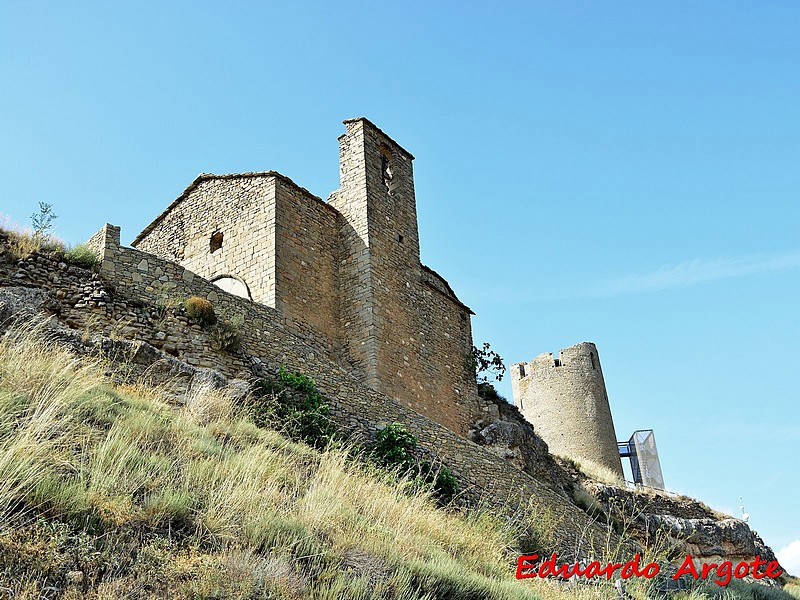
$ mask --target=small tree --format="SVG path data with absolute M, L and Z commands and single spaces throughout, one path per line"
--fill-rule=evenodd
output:
M 58 216 L 53 212 L 52 205 L 44 202 L 39 202 L 39 212 L 31 215 L 31 222 L 35 238 L 43 242 L 49 240 L 54 223 Z
M 489 343 L 484 342 L 481 350 L 474 346 L 471 352 L 467 357 L 466 362 L 466 367 L 470 372 L 474 371 L 478 384 L 485 384 L 489 383 L 490 377 L 497 381 L 501 381 L 506 371 L 505 365 L 501 356 L 492 350 Z

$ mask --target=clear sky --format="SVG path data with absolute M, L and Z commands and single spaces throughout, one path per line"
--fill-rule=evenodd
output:
M 740 496 L 756 530 L 777 551 L 800 539 L 800 479 L 798 475 L 800 360 L 800 208 L 800 4 L 795 2 L 609 3 L 596 2 L 438 3 L 30 2 L 0 1 L 0 212 L 26 224 L 40 201 L 51 203 L 59 216 L 56 233 L 71 243 L 86 239 L 106 222 L 122 226 L 123 244 L 129 242 L 201 172 L 279 171 L 324 199 L 338 186 L 338 143 L 345 118 L 365 115 L 416 156 L 415 173 L 423 261 L 446 277 L 461 299 L 476 312 L 473 325 L 476 342 L 488 341 L 510 364 L 587 340 L 598 345 L 619 439 L 641 428 L 654 428 L 667 486 L 739 515 Z

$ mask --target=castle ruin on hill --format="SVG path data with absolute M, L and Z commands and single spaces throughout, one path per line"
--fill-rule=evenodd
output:
M 527 363 L 518 363 L 511 366 L 510 371 L 514 401 L 522 414 L 534 427 L 536 431 L 547 443 L 551 453 L 597 464 L 607 468 L 621 478 L 623 474 L 614 426 L 604 379 L 596 346 L 592 343 L 584 342 L 561 350 L 557 359 L 552 353 L 544 353 Z
M 340 186 L 326 202 L 273 171 L 224 175 L 202 174 L 134 240 L 133 247 L 181 265 L 227 291 L 278 310 L 291 330 L 304 330 L 336 361 L 372 388 L 394 398 L 462 436 L 484 415 L 473 375 L 464 366 L 472 349 L 471 312 L 440 275 L 421 264 L 412 163 L 414 157 L 366 118 L 345 120 L 346 133 L 340 137 Z M 564 351 L 564 366 L 555 370 L 545 368 L 546 359 L 531 361 L 525 377 L 523 364 L 513 366 L 512 375 L 517 406 L 557 454 L 599 462 L 622 475 L 611 414 L 596 349 L 579 346 Z
M 253 379 L 275 379 L 282 368 L 312 375 L 341 434 L 355 440 L 372 440 L 379 429 L 397 420 L 407 426 L 427 458 L 447 466 L 458 479 L 464 495 L 512 514 L 550 515 L 554 522 L 553 547 L 562 557 L 583 556 L 595 542 L 617 544 L 616 538 L 577 502 L 576 490 L 587 490 L 610 507 L 609 498 L 630 495 L 625 489 L 590 484 L 555 461 L 535 432 L 556 452 L 578 460 L 589 459 L 619 470 L 614 431 L 596 348 L 587 342 L 510 367 L 516 403 L 533 428 L 507 403 L 481 399 L 466 360 L 472 349 L 470 311 L 440 276 L 420 263 L 412 164 L 413 157 L 367 119 L 346 120 L 347 131 L 340 139 L 341 187 L 325 202 L 276 172 L 200 176 L 134 241 L 134 249 L 120 245 L 120 228 L 106 223 L 88 242 L 99 260 L 92 272 L 39 251 L 20 258 L 11 251 L 8 236 L 0 229 L 0 329 L 10 315 L 24 316 L 31 311 L 53 315 L 54 334 L 80 354 L 99 351 L 117 361 L 123 381 L 128 373 L 174 390 L 177 403 L 194 386 L 227 385 L 246 394 Z M 704 506 L 654 495 L 645 516 L 680 531 L 704 532 L 691 540 L 694 556 L 765 556 L 773 554 L 743 521 L 720 519 Z M 214 330 L 189 317 L 181 305 L 190 296 L 206 297 L 221 320 L 240 323 L 235 350 L 220 343 Z M 650 522 L 644 519 L 639 528 L 646 533 Z
M 462 435 L 481 415 L 474 376 L 464 366 L 472 347 L 470 319 L 472 311 L 458 299 L 446 281 L 433 270 L 421 264 L 412 163 L 414 157 L 364 117 L 345 121 L 347 132 L 339 138 L 341 187 L 330 195 L 327 203 L 276 172 L 200 176 L 134 240 L 133 247 L 181 265 L 227 290 L 280 311 L 288 328 L 310 330 L 310 335 L 334 359 L 372 388 L 384 393 Z

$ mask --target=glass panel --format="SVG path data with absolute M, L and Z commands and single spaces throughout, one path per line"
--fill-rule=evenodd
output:
M 638 472 L 637 483 L 647 486 L 663 490 L 664 484 L 662 472 L 654 435 L 653 430 L 644 430 L 635 432 L 631 439 L 635 448 L 635 459 L 638 468 L 634 469 L 634 473 Z

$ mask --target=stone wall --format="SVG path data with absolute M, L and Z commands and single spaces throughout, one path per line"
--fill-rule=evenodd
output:
M 561 350 L 558 360 L 550 353 L 543 353 L 528 363 L 518 363 L 511 366 L 510 371 L 514 401 L 517 407 L 548 445 L 552 453 L 577 460 L 588 460 L 608 468 L 622 477 L 623 474 L 611 412 L 597 349 L 594 344 L 586 342 Z
M 415 296 L 419 314 L 419 345 L 414 363 L 416 378 L 421 382 L 420 391 L 428 395 L 421 395 L 417 410 L 428 415 L 461 435 L 465 434 L 465 422 L 468 429 L 485 416 L 486 403 L 478 398 L 474 373 L 467 366 L 466 357 L 472 349 L 472 336 L 470 318 L 471 310 L 456 300 L 447 283 L 438 274 L 423 266 L 421 271 L 422 281 Z
M 339 138 L 340 152 L 340 188 L 330 195 L 328 203 L 342 215 L 339 223 L 340 253 L 338 286 L 339 290 L 340 322 L 342 357 L 361 377 L 364 382 L 374 389 L 379 389 L 376 330 L 374 324 L 374 296 L 373 273 L 369 241 L 366 176 L 363 165 L 364 130 L 353 130 Z
M 590 538 L 604 546 L 608 533 L 567 500 L 561 492 L 514 468 L 510 463 L 438 423 L 367 386 L 335 362 L 311 335 L 286 328 L 279 311 L 227 293 L 181 266 L 135 249 L 119 247 L 119 228 L 108 225 L 89 240 L 101 258 L 100 275 L 39 255 L 11 263 L 0 249 L 0 287 L 23 286 L 42 288 L 56 299 L 47 309 L 64 323 L 88 335 L 100 334 L 122 340 L 142 340 L 189 364 L 216 369 L 229 378 L 252 379 L 253 372 L 275 373 L 280 366 L 312 375 L 321 393 L 330 401 L 334 420 L 353 437 L 371 438 L 379 427 L 397 421 L 406 424 L 423 448 L 453 471 L 468 495 L 481 496 L 490 504 L 511 512 L 519 510 L 532 515 L 549 515 L 560 552 L 565 556 L 586 552 Z M 192 295 L 206 296 L 220 313 L 244 315 L 246 326 L 242 328 L 243 343 L 240 352 L 213 351 L 209 331 L 192 322 L 179 310 L 170 310 L 164 298 L 181 299 Z
M 266 172 L 224 176 L 201 175 L 146 229 L 132 243 L 138 249 L 185 266 L 209 281 L 225 276 L 236 276 L 245 283 L 253 300 L 271 306 L 275 307 L 275 251 L 276 189 L 279 176 L 274 173 Z
M 281 314 L 288 327 L 309 330 L 317 341 L 330 350 L 339 347 L 339 312 L 338 277 L 339 241 L 337 233 L 337 223 L 338 213 L 321 200 L 302 189 L 281 179 L 277 181 L 276 207 L 275 250 L 274 260 L 276 277 L 275 307 Z
M 342 296 L 343 330 L 348 331 L 350 352 L 366 366 L 366 380 L 375 388 L 462 435 L 482 416 L 474 378 L 463 366 L 472 346 L 469 309 L 460 302 L 445 281 L 438 275 L 421 265 L 413 172 L 413 156 L 368 120 L 362 118 L 345 121 L 347 132 L 340 140 L 341 186 L 331 198 L 331 204 L 342 214 L 345 225 L 342 235 L 344 255 L 348 260 L 342 262 L 340 290 Z

